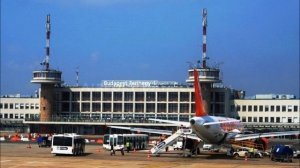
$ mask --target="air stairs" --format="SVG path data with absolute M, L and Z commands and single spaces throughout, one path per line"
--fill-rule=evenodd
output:
M 179 129 L 173 134 L 169 137 L 163 141 L 162 141 L 156 145 L 156 146 L 151 149 L 150 150 L 151 153 L 155 155 L 159 154 L 159 152 L 160 152 L 166 148 L 168 146 L 174 143 L 177 138 L 179 138 L 179 137 L 184 135 L 188 135 L 192 133 L 192 129 L 185 128 L 181 128 Z

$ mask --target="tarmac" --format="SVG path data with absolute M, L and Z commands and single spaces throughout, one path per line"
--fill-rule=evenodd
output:
M 0 142 L 1 151 L 0 162 L 1 164 L 1 168 L 36 168 L 34 167 L 42 168 L 46 167 L 77 168 L 87 167 L 98 168 L 141 168 L 197 168 L 201 167 L 210 168 L 216 168 L 220 167 L 225 168 L 270 168 L 268 167 L 277 168 L 300 168 L 300 159 L 294 159 L 292 163 L 280 162 L 275 162 L 270 160 L 269 157 L 259 158 L 242 158 L 236 159 L 228 158 L 225 153 L 219 153 L 203 152 L 199 155 L 190 157 L 190 158 L 181 156 L 182 151 L 174 151 L 166 152 L 158 157 L 149 155 L 148 150 L 140 151 L 131 151 L 122 156 L 120 151 L 116 151 L 116 156 L 111 156 L 109 151 L 104 150 L 101 145 L 93 145 L 87 144 L 84 156 L 51 155 L 51 148 L 39 148 L 36 143 L 20 143 Z

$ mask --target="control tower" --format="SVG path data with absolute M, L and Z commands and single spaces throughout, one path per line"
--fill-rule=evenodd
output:
M 40 70 L 37 70 L 33 71 L 33 78 L 31 81 L 32 83 L 36 83 L 41 85 L 40 90 L 40 121 L 50 121 L 53 114 L 54 92 L 54 88 L 58 86 L 62 83 L 61 76 L 62 72 L 57 70 L 51 69 L 50 68 L 49 57 L 50 59 L 50 15 L 47 15 L 46 22 L 46 48 L 45 46 L 46 53 L 45 60 L 40 64 L 44 67 Z
M 214 83 L 219 83 L 221 82 L 219 74 L 220 74 L 220 69 L 211 67 L 207 65 L 207 61 L 208 57 L 206 55 L 207 47 L 206 49 L 207 21 L 207 10 L 206 8 L 202 10 L 203 22 L 202 20 L 203 32 L 203 41 L 202 50 L 203 52 L 201 65 L 200 65 L 196 68 L 199 73 L 199 80 L 201 85 L 201 89 L 204 107 L 207 112 L 210 113 L 211 95 L 211 91 Z M 193 67 L 188 70 L 188 79 L 185 81 L 190 84 L 193 84 L 194 80 L 193 71 L 194 71 L 194 67 Z

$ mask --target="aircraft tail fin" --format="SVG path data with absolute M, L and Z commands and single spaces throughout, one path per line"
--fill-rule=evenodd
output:
M 195 91 L 194 95 L 195 99 L 195 116 L 199 117 L 204 116 L 208 115 L 207 114 L 207 113 L 204 108 L 203 104 L 202 97 L 201 89 L 199 81 L 199 74 L 197 70 L 198 69 L 194 69 L 194 87 Z

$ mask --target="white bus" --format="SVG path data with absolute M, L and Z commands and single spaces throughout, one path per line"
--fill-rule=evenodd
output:
M 61 134 L 53 135 L 52 139 L 51 152 L 53 154 L 60 154 L 79 155 L 83 155 L 85 150 L 85 139 L 81 136 L 73 133 L 71 134 Z
M 104 137 L 103 148 L 110 150 L 111 148 L 111 144 L 113 144 L 114 148 L 114 150 L 120 150 L 124 148 L 125 151 L 126 149 L 126 143 L 129 142 L 130 146 L 130 150 L 136 149 L 137 150 L 147 149 L 148 145 L 149 138 L 147 134 L 105 134 Z

